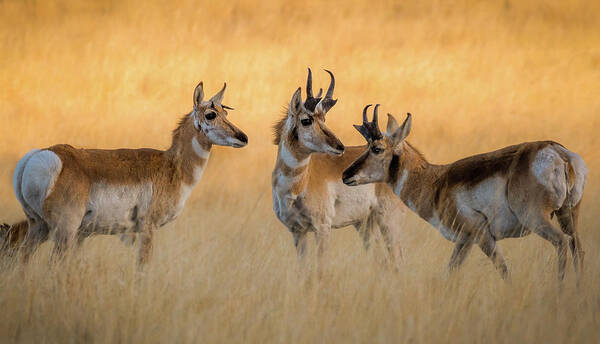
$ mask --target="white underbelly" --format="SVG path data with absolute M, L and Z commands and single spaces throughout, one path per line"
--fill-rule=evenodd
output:
M 511 210 L 506 195 L 506 182 L 504 178 L 498 177 L 489 178 L 478 184 L 468 189 L 463 190 L 457 193 L 457 205 L 460 211 L 466 216 L 471 216 L 475 217 L 475 222 L 479 222 L 483 220 L 487 221 L 488 228 L 493 237 L 499 240 L 503 238 L 519 236 L 522 230 L 518 220 Z
M 86 212 L 82 222 L 82 227 L 85 231 L 106 233 L 107 232 L 116 233 L 129 230 L 136 230 L 136 225 L 147 215 L 152 198 L 152 184 L 148 183 L 131 185 L 118 185 L 102 183 L 96 183 L 92 185 L 89 199 L 86 206 Z
M 373 209 L 377 204 L 377 198 L 375 194 L 375 185 L 371 184 L 349 187 L 341 182 L 329 183 L 329 191 L 332 197 L 333 207 L 334 211 L 333 216 L 332 227 L 337 228 L 359 223 L 366 220 L 371 213 Z

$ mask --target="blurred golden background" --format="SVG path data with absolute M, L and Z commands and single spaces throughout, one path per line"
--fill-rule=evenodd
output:
M 143 274 L 136 274 L 134 248 L 123 246 L 116 237 L 96 237 L 86 240 L 83 250 L 54 266 L 48 262 L 51 244 L 45 244 L 26 268 L 9 262 L 0 263 L 0 339 L 9 342 L 488 342 L 597 342 L 600 338 L 600 235 L 598 228 L 600 145 L 600 2 L 579 0 L 423 1 L 187 1 L 67 1 L 0 0 L 0 120 L 3 143 L 0 147 L 1 221 L 12 222 L 24 217 L 12 190 L 12 173 L 19 158 L 32 148 L 61 143 L 90 148 L 147 147 L 166 149 L 179 117 L 191 110 L 193 89 L 201 79 L 211 96 L 227 81 L 225 103 L 236 108 L 228 117 L 249 135 L 249 145 L 242 149 L 215 147 L 207 169 L 180 218 L 157 234 L 153 259 Z M 335 231 L 327 274 L 319 281 L 299 272 L 291 237 L 272 212 L 270 178 L 277 150 L 271 143 L 271 125 L 280 117 L 294 90 L 305 83 L 307 66 L 313 68 L 316 88 L 328 86 L 328 77 L 320 68 L 330 69 L 336 74 L 338 104 L 329 112 L 327 124 L 347 146 L 364 142 L 350 125 L 359 122 L 363 105 L 380 102 L 383 110 L 401 117 L 408 111 L 415 115 L 410 140 L 433 162 L 442 163 L 524 141 L 553 139 L 583 156 L 590 170 L 583 203 L 580 231 L 586 253 L 585 274 L 581 290 L 576 290 L 571 265 L 563 292 L 556 284 L 556 253 L 551 245 L 535 235 L 500 242 L 513 276 L 512 283 L 503 283 L 487 257 L 474 249 L 459 274 L 448 276 L 445 269 L 453 246 L 434 229 L 411 213 L 402 225 L 403 264 L 398 274 L 382 267 L 380 246 L 366 253 L 353 229 Z

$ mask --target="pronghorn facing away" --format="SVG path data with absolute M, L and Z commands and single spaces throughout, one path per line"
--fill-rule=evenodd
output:
M 113 150 L 79 149 L 63 144 L 43 149 L 35 149 L 26 154 L 18 163 L 14 176 L 14 191 L 28 219 L 29 232 L 22 247 L 25 260 L 38 245 L 46 240 L 52 232 L 55 243 L 54 252 L 59 254 L 75 240 L 79 241 L 92 234 L 121 234 L 140 233 L 139 264 L 146 262 L 151 252 L 153 230 L 172 221 L 180 214 L 189 195 L 200 179 L 213 144 L 225 146 L 242 147 L 248 143 L 247 136 L 227 119 L 227 109 L 232 109 L 222 104 L 226 86 L 208 101 L 203 101 L 203 86 L 202 82 L 195 88 L 193 111 L 183 117 L 173 134 L 171 147 L 165 151 L 150 149 L 121 149 Z
M 455 243 L 455 248 L 450 260 L 449 270 L 459 267 L 474 242 L 492 260 L 504 278 L 508 278 L 508 272 L 502 255 L 496 245 L 496 241 L 506 238 L 523 236 L 533 232 L 552 243 L 558 251 L 558 274 L 561 281 L 564 277 L 567 245 L 571 248 L 578 280 L 583 268 L 583 250 L 577 234 L 577 220 L 587 173 L 586 165 L 580 156 L 551 141 L 522 143 L 495 151 L 469 157 L 447 165 L 432 165 L 405 140 L 411 130 L 411 118 L 410 114 L 401 126 L 388 113 L 387 133 L 382 135 L 377 124 L 377 106 L 371 123 L 367 121 L 367 106 L 363 112 L 363 125 L 354 127 L 368 140 L 368 149 L 343 173 L 343 182 L 349 186 L 375 182 L 387 182 L 406 205 L 440 231 L 445 238 Z M 562 231 L 550 221 L 554 213 L 557 217 Z
M 313 98 L 311 74 L 309 69 L 306 91 L 307 99 L 302 103 L 300 87 L 293 95 L 287 113 L 274 127 L 275 137 L 274 143 L 278 145 L 278 155 L 272 178 L 273 207 L 276 215 L 292 234 L 299 258 L 305 257 L 308 232 L 314 232 L 320 258 L 325 250 L 331 229 L 352 225 L 362 234 L 365 248 L 368 248 L 369 236 L 374 225 L 378 225 L 390 254 L 391 261 L 395 264 L 400 253 L 396 240 L 398 227 L 404 215 L 404 207 L 386 184 L 367 185 L 356 188 L 350 188 L 343 184 L 340 178 L 344 169 L 363 151 L 365 147 L 344 147 L 340 141 L 325 125 L 325 114 L 337 101 L 332 99 L 335 83 L 333 74 L 328 71 L 332 80 L 325 96 L 320 98 L 321 93 Z

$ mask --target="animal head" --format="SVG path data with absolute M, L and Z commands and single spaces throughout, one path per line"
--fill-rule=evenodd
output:
M 286 136 L 291 146 L 299 150 L 310 153 L 315 152 L 326 153 L 334 155 L 341 155 L 344 151 L 344 146 L 341 142 L 325 124 L 326 116 L 327 112 L 336 104 L 337 100 L 332 98 L 335 86 L 335 79 L 332 72 L 325 70 L 330 75 L 331 81 L 325 96 L 321 98 L 322 88 L 315 98 L 312 91 L 312 74 L 309 67 L 306 88 L 307 99 L 303 101 L 301 95 L 301 88 L 296 89 L 292 97 L 285 118 L 275 127 L 276 135 L 275 143 L 279 144 L 282 136 Z
M 247 145 L 248 141 L 247 135 L 234 125 L 227 119 L 227 110 L 233 110 L 233 108 L 222 104 L 226 87 L 226 83 L 220 91 L 207 101 L 203 101 L 204 95 L 203 84 L 201 81 L 196 87 L 194 93 L 194 108 L 192 114 L 194 126 L 199 135 L 203 135 L 213 144 L 224 146 L 231 146 L 237 148 Z
M 402 159 L 402 144 L 410 132 L 412 119 L 410 112 L 402 125 L 398 125 L 396 119 L 389 113 L 386 133 L 382 134 L 378 125 L 378 111 L 379 103 L 374 108 L 373 119 L 370 123 L 367 118 L 367 110 L 372 105 L 367 105 L 363 111 L 363 125 L 353 125 L 368 142 L 368 149 L 343 172 L 343 182 L 348 185 L 359 185 L 363 184 L 388 181 L 390 178 L 389 174 L 391 165 L 399 163 L 393 159 Z

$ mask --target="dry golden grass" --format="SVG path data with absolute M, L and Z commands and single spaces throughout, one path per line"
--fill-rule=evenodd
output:
M 210 94 L 228 81 L 227 104 L 236 107 L 229 117 L 249 134 L 250 144 L 245 149 L 215 148 L 207 170 L 179 219 L 158 233 L 153 259 L 142 276 L 135 272 L 136 249 L 125 247 L 114 237 L 88 238 L 82 250 L 54 266 L 48 263 L 51 244 L 44 244 L 26 268 L 8 261 L 0 264 L 0 337 L 3 342 L 495 342 L 598 342 L 600 338 L 600 235 L 598 228 L 600 145 L 596 131 L 600 128 L 600 2 L 594 1 L 429 1 L 409 3 L 390 1 L 217 2 L 181 0 L 166 5 L 158 1 L 36 1 L 0 0 L 0 131 L 4 144 L 0 147 L 2 220 L 13 221 L 24 217 L 12 192 L 12 172 L 19 158 L 30 149 L 63 142 L 85 147 L 167 147 L 178 116 L 191 110 L 193 86 L 202 79 Z M 363 104 L 381 102 L 384 110 L 400 115 L 408 110 L 415 115 L 410 140 L 434 162 L 442 162 L 528 140 L 552 139 L 583 155 L 590 169 L 580 225 L 586 255 L 585 280 L 577 292 L 571 266 L 563 293 L 557 292 L 555 251 L 550 244 L 534 236 L 500 242 L 514 277 L 511 284 L 503 283 L 487 258 L 474 249 L 459 274 L 447 277 L 446 266 L 453 245 L 411 213 L 402 225 L 403 264 L 398 274 L 380 265 L 381 247 L 365 253 L 355 232 L 349 229 L 335 231 L 326 274 L 320 279 L 298 270 L 291 237 L 274 216 L 271 206 L 270 175 L 276 151 L 270 142 L 270 125 L 278 118 L 296 88 L 304 83 L 307 65 L 314 68 L 317 85 L 328 85 L 323 66 L 336 72 L 338 103 L 329 115 L 329 125 L 346 144 L 363 144 L 350 125 L 358 122 Z

